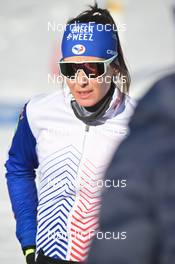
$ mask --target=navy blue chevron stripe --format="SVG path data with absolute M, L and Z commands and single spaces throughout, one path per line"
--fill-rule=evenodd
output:
M 57 222 L 55 223 L 54 223 L 52 227 L 49 228 L 51 229 L 47 229 L 47 227 L 51 224 L 49 223 L 44 229 L 48 231 L 42 234 L 43 235 L 38 234 L 39 238 L 39 242 L 38 245 L 42 244 L 43 238 L 47 237 L 48 240 L 53 240 L 53 237 L 55 240 L 54 235 L 55 234 L 57 233 L 55 232 L 62 233 L 66 233 L 66 228 L 63 228 L 65 227 L 61 225 L 61 224 Z M 39 233 L 42 233 L 42 229 L 41 232 Z M 53 231 L 54 229 L 54 233 Z M 51 234 L 53 235 L 50 235 Z
M 52 212 L 53 213 L 50 213 L 44 216 L 43 220 L 43 222 L 41 218 L 40 220 L 39 227 L 43 227 L 41 226 L 49 220 L 47 219 L 50 219 L 57 214 L 58 214 L 60 209 L 59 208 L 55 208 Z M 63 216 L 57 215 L 57 219 L 59 219 L 64 223 L 65 227 L 67 223 L 64 218 L 65 217 L 67 216 L 63 213 Z M 50 218 L 49 216 L 50 214 Z
M 61 245 L 63 244 L 57 243 L 56 242 L 52 244 L 45 252 L 46 256 L 49 252 L 49 256 L 53 257 L 55 259 L 65 259 L 66 257 L 67 251 L 67 247 L 64 251 L 64 247 Z M 61 248 L 61 250 L 57 249 L 57 253 L 55 253 L 55 247 L 57 248 Z
M 43 229 L 45 229 L 55 221 L 57 221 L 58 224 L 58 219 L 62 218 L 61 219 L 63 223 L 62 224 L 62 228 L 64 224 L 66 228 L 66 224 L 67 224 L 64 219 L 60 216 L 60 212 L 57 211 L 55 215 L 50 218 L 48 218 L 43 222 L 40 224 L 39 223 L 38 229 L 39 227 L 38 237 L 40 237 L 40 233 L 44 232 L 43 231 Z M 56 220 L 55 220 L 52 218 L 56 215 L 57 215 Z M 61 224 L 61 220 L 59 223 Z
M 66 157 L 66 158 L 61 160 L 60 162 L 65 162 L 63 161 L 70 160 L 77 168 L 78 166 L 79 160 L 74 154 L 75 159 L 76 157 L 78 162 L 77 165 L 70 157 Z M 72 154 L 70 151 L 68 152 L 56 157 L 52 160 L 47 163 L 44 167 L 54 160 L 56 160 L 62 156 L 65 156 L 67 153 L 71 153 Z M 49 167 L 45 170 L 43 174 L 44 174 L 50 169 L 54 166 L 58 164 L 58 163 L 55 164 Z M 43 168 L 42 169 L 43 171 Z
M 50 179 L 49 178 L 46 184 L 42 186 L 40 190 L 41 190 L 40 196 L 46 191 L 48 191 L 50 188 L 51 187 L 54 187 L 54 185 L 51 185 L 51 184 L 51 182 L 54 182 L 59 176 L 61 181 L 62 181 L 61 175 L 63 178 L 64 174 L 68 174 L 74 181 L 76 177 L 76 173 L 75 176 L 71 174 L 72 173 L 67 170 L 62 171 L 60 174 L 59 174 L 54 176 L 54 178 Z M 43 190 L 46 186 L 47 187 L 48 184 L 49 189 L 48 187 L 46 190 Z M 69 181 L 71 184 L 70 178 Z M 49 187 L 49 184 L 50 185 L 52 186 Z M 59 180 L 58 183 L 60 182 Z
M 39 227 L 41 228 L 47 221 L 48 220 L 45 215 L 45 219 L 42 223 L 40 218 L 40 223 L 41 223 Z M 59 217 L 58 215 L 57 220 L 59 219 L 64 223 L 65 227 L 67 223 L 66 222 L 60 215 Z M 55 214 L 52 214 L 51 218 L 55 216 L 56 214 L 57 216 L 58 210 L 56 210 L 57 208 L 53 211 L 57 211 L 53 213 Z M 48 215 L 50 215 L 49 213 Z
M 59 197 L 63 196 L 64 197 L 66 196 L 61 194 L 65 192 L 65 189 L 64 191 L 63 187 L 68 186 L 69 189 L 69 185 L 66 183 L 64 183 L 61 187 L 55 190 L 44 196 L 40 199 L 40 205 L 45 205 L 46 202 L 48 203 L 49 201 L 53 201 Z M 53 196 L 49 199 L 46 200 L 48 201 L 44 201 L 42 204 L 41 202 L 44 198 L 54 194 L 55 193 L 57 193 L 57 195 Z M 62 189 L 62 191 L 58 193 L 58 189 L 59 190 Z M 68 177 L 63 178 L 65 179 Z
M 65 251 L 68 249 L 66 247 L 67 246 L 67 243 L 63 239 L 59 239 L 59 242 L 61 242 L 61 243 L 58 243 L 58 242 L 54 242 L 55 244 L 60 245 L 60 246 Z M 50 246 L 47 249 L 48 250 L 52 248 L 52 246 Z M 63 245 L 65 245 L 64 247 Z M 52 243 L 53 244 L 53 243 Z M 62 244 L 61 244 L 62 243 Z
M 69 212 L 68 208 L 63 205 L 65 204 L 61 204 L 58 206 L 57 204 L 57 207 L 59 207 L 63 206 L 66 211 Z M 70 204 L 69 204 L 66 199 L 64 201 L 68 203 L 69 206 L 70 205 L 71 208 L 72 207 L 71 204 Z M 40 216 L 42 213 L 44 212 L 40 212 Z M 44 211 L 46 211 L 45 209 Z
M 75 201 L 75 192 L 77 172 L 81 156 L 79 152 L 72 146 L 67 146 L 65 148 L 55 152 L 45 159 L 45 163 L 42 167 L 40 172 L 41 186 L 40 193 L 39 197 L 40 197 L 38 209 L 38 221 L 37 244 L 37 249 L 43 249 L 46 255 L 50 256 L 54 256 L 58 258 L 66 259 L 66 256 L 68 248 L 68 237 L 60 238 L 60 234 L 66 234 L 67 227 L 68 221 L 68 217 L 71 210 Z M 51 182 L 54 184 L 50 187 Z M 53 157 L 56 153 L 57 157 Z M 50 178 L 50 182 L 46 180 Z M 44 181 L 47 181 L 46 185 Z M 42 187 L 42 182 L 44 184 Z
M 61 168 L 65 168 L 63 167 L 67 166 L 76 174 L 77 173 L 69 164 L 66 164 L 62 165 L 60 168 L 59 166 L 59 171 Z M 47 178 L 55 172 L 57 172 L 58 171 L 58 167 L 57 169 L 51 172 L 50 174 L 46 175 L 46 177 L 44 177 L 41 181 L 41 183 Z M 61 163 L 61 161 L 56 164 L 54 165 L 57 165 Z
M 56 190 L 55 190 L 44 196 L 40 199 L 40 206 L 45 205 L 47 201 L 47 203 L 50 201 L 52 201 L 56 198 L 60 197 L 61 195 L 64 191 L 63 187 L 66 185 L 64 183 L 61 187 Z M 43 202 L 44 203 L 41 202 L 44 198 L 49 196 L 50 195 L 55 194 L 53 193 L 58 193 L 57 195 L 53 196 L 49 199 L 48 200 Z M 62 191 L 59 193 L 57 192 L 61 189 Z
M 44 215 L 44 216 L 39 218 L 39 222 L 43 222 L 41 221 L 45 218 L 47 218 L 47 216 L 48 216 L 52 213 L 50 211 L 55 212 L 54 211 L 59 208 L 58 207 L 57 203 L 54 203 L 54 204 L 50 206 L 44 210 L 43 209 L 42 214 L 44 214 L 44 212 L 49 211 L 48 213 Z M 74 201 L 75 200 L 71 197 L 68 198 L 72 200 L 72 204 L 73 206 Z M 63 211 L 62 213 L 65 218 L 67 217 L 64 213 Z M 56 208 L 52 209 L 51 208 L 53 207 L 56 206 Z M 49 210 L 50 209 L 52 210 Z
M 65 196 L 65 190 L 62 190 L 61 192 L 54 196 L 49 199 L 49 198 L 45 201 L 42 203 L 40 203 L 40 206 L 43 206 L 41 205 L 45 206 L 45 204 L 50 202 L 50 201 L 54 202 L 56 199 L 58 203 L 59 202 L 62 200 L 66 200 L 67 198 L 71 198 L 72 194 L 69 193 L 69 196 Z M 52 192 L 52 194 L 55 193 L 57 193 L 57 190 L 56 190 Z M 69 189 L 69 186 L 67 183 L 63 185 L 65 185 L 68 186 Z M 75 193 L 75 191 L 73 190 L 71 191 Z M 46 197 L 50 195 L 50 194 L 46 196 Z M 44 198 L 45 197 L 41 198 L 44 199 Z M 74 199 L 73 200 L 74 202 Z
M 52 228 L 50 231 L 50 237 L 46 234 L 42 235 L 41 239 L 40 237 L 40 242 L 38 244 L 38 248 L 42 247 L 43 250 L 50 247 L 50 248 L 54 245 L 56 245 L 63 249 L 63 250 L 67 252 L 67 250 L 68 242 L 66 237 L 64 237 L 64 240 L 59 238 L 61 233 L 66 233 L 66 230 L 64 229 L 60 229 L 58 224 L 56 223 Z M 49 244 L 48 242 L 49 239 Z
M 49 214 L 51 210 L 54 210 L 50 208 L 54 207 L 52 206 L 57 206 L 58 208 L 58 204 L 56 203 L 52 204 L 51 206 L 49 206 L 42 210 L 42 212 L 40 212 L 40 209 L 38 214 L 39 216 L 39 221 L 40 219 L 41 214 L 42 215 L 47 211 L 49 211 Z M 43 215 L 43 217 L 44 217 L 44 216 Z M 42 219 L 42 218 L 41 217 L 41 219 Z
M 38 234 L 39 243 L 37 244 L 42 244 L 43 242 L 43 236 L 45 240 L 46 237 L 48 237 L 47 231 L 45 231 L 50 229 L 50 232 L 53 232 L 55 227 L 58 229 L 59 227 L 59 232 L 66 232 L 66 227 L 65 222 L 63 222 L 64 220 L 62 219 L 63 221 L 60 220 L 60 221 L 56 221 L 55 225 L 53 222 L 54 218 L 56 215 L 58 220 L 61 219 L 61 216 L 60 218 L 57 215 L 57 214 L 60 215 L 59 213 L 55 213 L 54 215 L 50 220 L 51 221 L 45 221 L 47 222 L 43 223 L 43 227 L 44 228 L 40 227 L 40 232 Z M 50 240 L 52 241 L 53 239 L 51 236 Z M 63 213 L 61 213 L 61 214 L 64 218 Z M 48 245 L 48 240 L 47 243 Z
M 64 164 L 63 161 L 63 160 L 60 161 L 51 166 L 50 169 L 54 167 L 55 167 L 61 163 L 62 163 L 63 163 L 63 165 L 62 164 L 59 168 L 60 169 L 64 167 L 65 166 L 69 166 L 76 174 L 77 171 L 71 166 L 70 165 L 70 164 L 73 165 L 70 163 L 67 162 L 67 163 L 64 162 Z M 43 174 L 43 177 L 42 182 L 46 177 L 47 177 L 51 175 L 53 173 L 58 170 L 58 168 L 56 170 L 52 171 L 50 171 L 52 172 L 48 174 L 47 175 L 45 171 Z M 64 161 L 65 161 L 66 159 L 68 161 L 72 159 L 66 158 Z M 77 169 L 78 167 L 78 165 L 74 165 L 76 166 Z M 46 175 L 46 176 L 45 178 L 45 173 Z
M 52 227 L 49 228 L 51 229 L 46 229 L 45 227 L 45 231 L 48 231 L 46 232 L 45 232 L 41 235 L 40 236 L 37 240 L 37 247 L 44 246 L 42 245 L 46 246 L 50 244 L 51 243 L 56 241 L 56 234 L 59 234 L 66 233 L 66 229 L 57 222 L 55 223 L 54 223 Z M 65 245 L 67 242 L 67 240 L 65 236 Z M 48 243 L 45 243 L 46 242 Z
M 62 232 L 66 233 L 66 229 L 62 226 L 60 224 L 56 223 L 52 229 L 48 231 L 46 232 L 48 233 L 44 233 L 39 237 L 39 241 L 38 246 L 40 246 L 43 242 L 45 239 L 46 238 L 51 241 L 55 240 L 54 234 L 50 235 L 48 234 L 53 233 L 52 230 L 54 227 L 57 227 L 57 232 L 60 233 L 64 233 Z M 55 234 L 55 231 L 54 232 Z
M 75 150 L 76 153 L 80 155 L 78 156 L 81 156 L 81 152 L 72 145 L 69 145 L 65 147 L 57 151 L 56 151 L 45 158 L 43 159 L 42 164 L 45 160 L 49 159 L 49 158 L 57 153 L 58 153 L 66 149 L 71 148 L 73 149 L 71 150 Z M 75 158 L 79 160 L 79 159 L 81 159 L 76 156 L 75 155 L 72 151 L 67 151 L 70 152 L 71 152 L 72 155 L 76 157 Z M 47 163 L 45 164 L 41 167 L 41 171 L 43 167 L 47 165 Z
M 56 259 L 63 259 L 61 258 L 65 259 L 66 257 L 68 247 L 68 243 L 63 240 L 58 241 L 60 242 L 55 241 L 51 241 L 53 242 L 48 245 L 50 246 L 46 246 L 42 247 L 43 251 L 47 256 L 50 250 L 50 254 L 48 255 L 54 254 Z M 38 250 L 39 252 L 39 248 L 38 246 Z M 55 249 L 56 247 L 56 251 Z
M 50 182 L 49 180 L 45 185 L 42 186 L 40 190 L 41 192 L 40 191 L 40 196 L 42 196 L 42 194 L 51 189 L 52 187 L 53 189 L 53 185 L 46 189 L 47 190 L 42 190 L 51 183 Z M 52 179 L 52 181 L 58 178 L 59 177 L 64 174 L 65 174 L 66 171 L 69 175 L 70 174 L 71 177 L 74 177 L 66 170 L 62 172 L 58 175 L 54 176 L 54 179 Z M 63 180 L 61 179 L 57 184 L 61 181 Z M 75 180 L 76 175 L 74 178 Z M 70 183 L 72 184 L 71 181 Z

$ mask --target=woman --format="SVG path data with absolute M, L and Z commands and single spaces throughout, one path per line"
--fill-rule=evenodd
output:
M 73 263 L 82 262 L 86 260 L 91 240 L 98 228 L 98 213 L 101 190 L 106 186 L 102 179 L 105 170 L 115 149 L 127 134 L 127 122 L 133 111 L 134 105 L 130 97 L 123 93 L 116 85 L 124 86 L 127 92 L 129 89 L 130 77 L 123 57 L 116 26 L 109 12 L 105 9 L 101 9 L 96 5 L 68 22 L 62 40 L 62 52 L 63 58 L 59 63 L 61 73 L 64 79 L 64 86 L 62 90 L 48 95 L 37 96 L 25 105 L 23 112 L 20 117 L 18 127 L 9 152 L 9 158 L 6 163 L 8 188 L 17 224 L 17 236 L 20 242 L 28 264 L 39 263 Z M 39 179 L 38 199 L 35 181 L 35 169 L 38 169 Z

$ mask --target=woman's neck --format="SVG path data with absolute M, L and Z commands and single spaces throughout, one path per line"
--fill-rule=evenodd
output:
M 83 107 L 89 112 L 93 112 L 97 111 L 106 100 L 108 97 L 112 97 L 114 93 L 115 88 L 114 85 L 112 85 L 112 83 L 110 88 L 104 97 L 96 104 L 92 106 L 88 107 Z

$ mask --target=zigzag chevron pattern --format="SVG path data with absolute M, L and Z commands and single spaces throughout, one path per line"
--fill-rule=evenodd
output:
M 99 187 L 98 181 L 101 180 L 102 176 L 104 172 L 105 166 L 96 167 L 93 163 L 88 160 L 86 160 L 82 165 L 80 169 L 80 188 L 78 198 L 76 202 L 76 205 L 72 214 L 72 220 L 70 226 L 71 240 L 70 259 L 73 261 L 78 261 L 82 262 L 86 260 L 89 251 L 90 243 L 96 232 L 98 228 L 98 217 L 100 202 L 100 196 L 102 189 L 100 185 Z
M 45 159 L 40 168 L 40 191 L 38 211 L 38 219 L 37 242 L 37 252 L 41 249 L 44 251 L 45 255 L 52 257 L 56 259 L 66 259 L 68 249 L 68 245 L 67 224 L 69 215 L 75 201 L 75 197 L 77 177 L 77 171 L 80 163 L 81 153 L 77 149 L 72 146 L 69 146 L 56 152 L 51 155 L 46 159 Z

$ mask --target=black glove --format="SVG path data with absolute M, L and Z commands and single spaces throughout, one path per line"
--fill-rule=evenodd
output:
M 36 264 L 35 259 L 35 253 L 31 253 L 27 255 L 26 258 L 26 263 L 29 264 Z
M 36 264 L 35 259 L 35 248 L 34 247 L 32 248 L 33 247 L 29 248 L 23 249 L 23 252 L 26 258 L 26 263 L 29 264 Z

